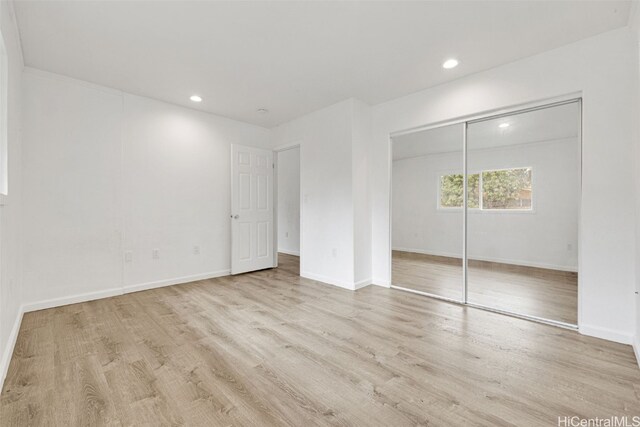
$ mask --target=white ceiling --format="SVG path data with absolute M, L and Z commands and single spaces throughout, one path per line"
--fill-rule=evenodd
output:
M 468 124 L 467 137 L 467 143 L 468 151 L 499 147 L 533 143 L 543 143 L 548 141 L 578 137 L 580 129 L 580 108 L 578 102 L 472 123 Z M 398 160 L 434 154 L 457 152 L 463 153 L 463 125 L 459 124 L 411 133 L 393 138 L 393 160 Z M 501 128 L 500 124 L 509 124 L 507 128 Z
M 374 104 L 604 32 L 627 25 L 630 1 L 536 1 L 308 2 L 132 1 L 48 1 L 16 0 L 16 11 L 26 65 L 138 94 L 269 127 L 273 126 L 350 97 Z M 455 70 L 443 70 L 440 65 L 447 57 L 457 57 L 461 62 Z M 188 99 L 194 92 L 203 96 L 204 102 L 194 105 Z M 256 113 L 259 108 L 269 108 L 268 114 Z

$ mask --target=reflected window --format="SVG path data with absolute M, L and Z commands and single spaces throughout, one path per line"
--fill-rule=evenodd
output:
M 468 175 L 468 205 L 469 209 L 492 210 L 532 210 L 532 168 L 513 168 L 499 170 L 487 170 L 477 173 Z M 440 176 L 439 185 L 439 199 L 438 204 L 439 208 L 462 208 L 464 204 L 464 179 L 463 174 L 449 174 Z
M 442 208 L 462 208 L 464 203 L 464 187 L 462 174 L 452 174 L 440 176 L 440 195 L 439 206 Z M 468 178 L 468 187 L 469 191 L 468 208 L 479 208 L 479 188 L 480 174 L 471 174 Z
M 518 210 L 531 210 L 532 206 L 532 173 L 531 168 L 516 168 L 512 169 L 486 171 L 482 171 L 482 209 L 491 210 L 499 209 Z

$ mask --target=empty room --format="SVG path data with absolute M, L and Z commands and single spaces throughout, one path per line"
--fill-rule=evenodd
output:
M 0 0 L 0 426 L 415 426 L 640 426 L 640 2 L 625 0 L 321 1 L 61 0 Z

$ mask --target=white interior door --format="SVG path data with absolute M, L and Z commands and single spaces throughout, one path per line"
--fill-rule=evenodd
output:
M 232 171 L 231 189 L 232 201 L 231 205 L 232 237 L 232 252 L 231 273 L 236 274 L 274 267 L 273 235 L 274 237 L 273 180 L 274 169 L 273 162 L 273 153 L 268 150 L 232 144 Z

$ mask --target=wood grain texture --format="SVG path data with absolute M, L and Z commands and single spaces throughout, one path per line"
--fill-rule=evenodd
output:
M 578 277 L 577 273 L 475 260 L 468 260 L 468 302 L 491 307 L 506 311 L 558 321 L 577 325 Z M 400 251 L 393 251 L 393 284 L 399 286 L 458 300 L 462 300 L 462 284 L 463 276 L 461 259 Z
M 353 292 L 297 277 L 297 257 L 280 255 L 281 268 L 157 289 L 25 314 L 0 401 L 0 426 L 50 425 L 54 426 L 259 425 L 361 425 L 384 426 L 423 425 L 557 425 L 557 416 L 574 415 L 585 417 L 640 414 L 640 374 L 631 347 L 582 336 L 578 333 L 375 286 Z

